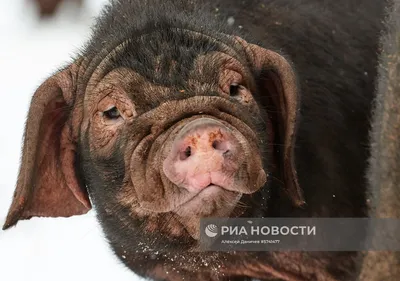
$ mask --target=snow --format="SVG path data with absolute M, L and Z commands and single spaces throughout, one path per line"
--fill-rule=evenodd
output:
M 66 3 L 61 7 L 56 17 L 40 22 L 30 0 L 0 0 L 0 94 L 2 98 L 0 106 L 1 127 L 0 138 L 0 224 L 3 224 L 12 198 L 19 166 L 21 144 L 25 120 L 31 96 L 40 83 L 60 66 L 69 61 L 71 56 L 83 43 L 88 37 L 93 18 L 100 10 L 106 0 L 85 0 L 85 5 L 79 14 L 71 3 Z M 95 218 L 95 214 L 92 210 L 86 215 L 67 218 L 36 218 L 19 222 L 17 226 L 5 231 L 0 230 L 0 268 L 1 280 L 59 281 L 64 280 L 140 280 L 113 255 Z

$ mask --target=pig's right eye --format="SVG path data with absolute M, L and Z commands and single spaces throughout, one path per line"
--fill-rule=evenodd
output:
M 121 117 L 121 115 L 119 111 L 116 107 L 111 107 L 113 108 L 108 109 L 110 110 L 104 111 L 103 115 L 108 119 L 117 119 Z

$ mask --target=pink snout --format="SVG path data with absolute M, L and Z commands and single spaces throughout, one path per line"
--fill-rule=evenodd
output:
M 240 149 L 238 141 L 230 129 L 219 121 L 209 118 L 201 118 L 192 121 L 183 127 L 181 131 L 174 139 L 171 149 L 166 158 L 163 164 L 163 169 L 165 174 L 171 182 L 192 192 L 198 192 L 203 189 L 213 185 L 226 188 L 233 184 L 235 174 L 238 169 L 238 153 Z

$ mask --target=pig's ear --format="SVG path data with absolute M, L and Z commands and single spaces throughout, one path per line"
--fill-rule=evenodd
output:
M 86 213 L 91 207 L 87 193 L 77 177 L 75 162 L 75 140 L 73 139 L 70 115 L 75 97 L 74 80 L 74 66 L 72 65 L 49 78 L 38 88 L 32 99 L 26 123 L 20 169 L 12 204 L 3 228 L 4 229 L 16 224 L 20 219 L 28 219 L 34 216 L 45 217 L 66 217 Z
M 296 171 L 294 150 L 296 137 L 296 132 L 298 120 L 300 100 L 298 91 L 298 87 L 294 71 L 289 62 L 282 56 L 274 51 L 268 50 L 253 44 L 250 44 L 239 38 L 239 42 L 243 45 L 249 57 L 253 67 L 257 72 L 259 77 L 258 81 L 262 90 L 266 91 L 265 95 L 269 97 L 273 105 L 273 111 L 276 112 L 276 120 L 278 132 L 280 139 L 283 143 L 283 148 L 279 150 L 279 164 L 284 181 L 286 190 L 293 203 L 297 206 L 301 206 L 305 203 L 301 189 L 299 185 Z

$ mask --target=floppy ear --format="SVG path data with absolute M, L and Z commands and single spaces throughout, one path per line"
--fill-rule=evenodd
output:
M 48 78 L 38 89 L 32 99 L 26 124 L 20 170 L 12 203 L 3 229 L 10 227 L 22 219 L 28 219 L 34 216 L 45 217 L 64 217 L 86 213 L 92 207 L 84 187 L 80 185 L 75 166 L 75 141 L 72 136 L 72 131 L 70 115 L 73 105 L 75 94 L 73 74 L 73 65 Z
M 260 75 L 260 80 L 263 88 L 268 94 L 272 101 L 274 109 L 277 113 L 277 122 L 280 139 L 284 142 L 283 150 L 280 150 L 280 167 L 284 180 L 286 190 L 293 203 L 297 206 L 301 206 L 305 203 L 301 189 L 299 185 L 296 171 L 294 150 L 300 100 L 296 78 L 293 69 L 288 61 L 282 56 L 277 53 L 246 42 L 242 38 L 237 38 L 244 47 L 250 58 L 254 67 Z

